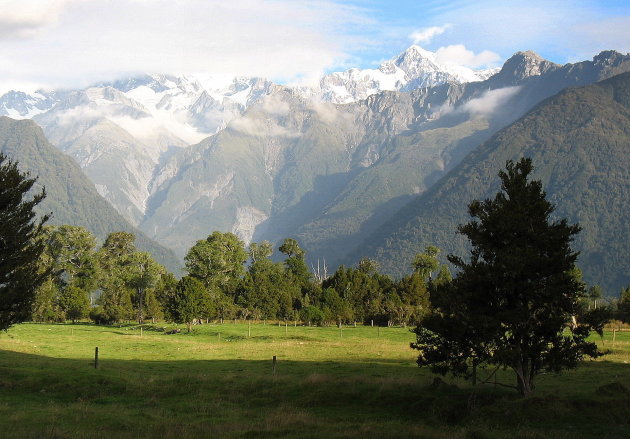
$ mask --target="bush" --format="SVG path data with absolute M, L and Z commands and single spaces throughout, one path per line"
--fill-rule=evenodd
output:
M 324 314 L 321 309 L 315 306 L 308 306 L 303 308 L 300 312 L 300 319 L 304 322 L 309 322 L 316 325 L 321 326 L 324 320 Z

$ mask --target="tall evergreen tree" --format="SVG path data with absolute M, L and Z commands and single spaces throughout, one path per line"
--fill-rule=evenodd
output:
M 594 343 L 586 341 L 591 330 L 601 331 L 606 317 L 601 313 L 587 311 L 581 304 L 586 295 L 584 286 L 573 271 L 578 253 L 571 251 L 570 243 L 581 228 L 577 225 L 569 225 L 565 219 L 557 221 L 551 219 L 554 206 L 545 199 L 540 181 L 527 181 L 532 169 L 532 160 L 525 158 L 516 163 L 507 161 L 506 170 L 499 173 L 503 189 L 492 199 L 471 202 L 468 213 L 475 219 L 459 228 L 460 233 L 466 235 L 472 246 L 470 261 L 465 263 L 460 257 L 449 256 L 449 260 L 461 270 L 452 282 L 443 284 L 431 298 L 433 310 L 416 329 L 417 340 L 411 347 L 420 350 L 417 364 L 431 366 L 434 371 L 444 373 L 448 371 L 468 377 L 475 375 L 476 366 L 484 363 L 512 369 L 516 375 L 516 388 L 521 395 L 527 395 L 533 390 L 535 377 L 544 371 L 556 371 L 575 367 L 584 356 L 596 357 L 601 355 Z
M 42 232 L 43 224 L 47 221 L 48 215 L 36 220 L 34 209 L 45 197 L 45 190 L 35 194 L 30 200 L 26 198 L 36 180 L 20 172 L 15 162 L 0 153 L 0 329 L 6 330 L 13 324 L 24 320 L 29 317 L 36 290 L 46 279 L 48 273 L 38 270 L 38 260 L 44 249 L 44 242 L 36 239 Z

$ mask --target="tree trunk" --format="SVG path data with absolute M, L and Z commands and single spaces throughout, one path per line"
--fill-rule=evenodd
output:
M 532 393 L 533 389 L 533 377 L 529 373 L 528 368 L 524 365 L 519 365 L 515 370 L 517 378 L 517 390 L 520 395 L 526 397 Z

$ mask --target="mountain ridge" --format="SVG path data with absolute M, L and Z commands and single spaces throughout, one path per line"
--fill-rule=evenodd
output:
M 603 81 L 583 87 L 571 87 L 543 101 L 515 123 L 503 129 L 477 148 L 425 193 L 410 202 L 398 211 L 378 230 L 351 252 L 354 260 L 364 256 L 377 258 L 386 272 L 398 276 L 408 271 L 413 255 L 431 244 L 442 248 L 444 253 L 467 254 L 466 239 L 456 233 L 456 225 L 467 222 L 466 207 L 472 200 L 490 197 L 499 190 L 498 172 L 508 159 L 515 160 L 523 156 L 532 157 L 535 168 L 533 178 L 541 180 L 550 200 L 557 206 L 555 217 L 566 217 L 584 227 L 574 246 L 582 252 L 578 261 L 587 282 L 600 284 L 610 294 L 629 283 L 627 243 L 630 239 L 630 227 L 623 219 L 630 208 L 630 197 L 627 190 L 630 185 L 630 174 L 626 166 L 630 145 L 630 73 L 626 72 Z

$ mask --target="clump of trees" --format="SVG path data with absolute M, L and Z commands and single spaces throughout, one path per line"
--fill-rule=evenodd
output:
M 79 320 L 88 316 L 98 323 L 108 324 L 132 320 L 143 321 L 147 319 L 157 320 L 164 317 L 162 304 L 169 288 L 175 284 L 175 279 L 147 253 L 137 251 L 134 245 L 135 235 L 125 232 L 116 232 L 109 235 L 101 247 L 97 248 L 96 238 L 82 226 L 45 226 L 39 239 L 45 249 L 39 261 L 39 271 L 46 273 L 45 280 L 38 289 L 32 309 L 32 319 L 38 321 L 50 321 Z
M 536 376 L 544 372 L 573 368 L 585 357 L 602 356 L 595 343 L 586 340 L 592 330 L 600 334 L 609 316 L 607 309 L 585 306 L 591 300 L 575 264 L 578 253 L 571 249 L 570 245 L 580 226 L 550 218 L 555 206 L 547 201 L 540 182 L 527 180 L 533 168 L 531 160 L 525 158 L 516 163 L 507 162 L 506 170 L 499 173 L 503 189 L 492 199 L 471 202 L 469 212 L 473 219 L 458 230 L 469 239 L 471 246 L 470 261 L 451 255 L 448 259 L 460 270 L 452 281 L 433 285 L 431 292 L 431 309 L 415 330 L 417 339 L 412 348 L 419 350 L 418 366 L 429 366 L 433 371 L 443 374 L 448 372 L 475 380 L 478 366 L 487 365 L 497 368 L 509 368 L 515 372 L 516 380 L 514 387 L 522 396 L 532 393 Z
M 214 232 L 191 247 L 185 258 L 186 276 L 178 281 L 147 253 L 136 251 L 133 234 L 125 232 L 111 233 L 100 247 L 91 233 L 82 227 L 70 226 L 50 226 L 42 228 L 38 241 L 43 250 L 38 260 L 38 270 L 44 279 L 36 290 L 31 317 L 35 321 L 76 321 L 88 317 L 100 324 L 110 324 L 128 321 L 165 320 L 187 324 L 189 330 L 194 323 L 236 318 L 260 320 L 264 319 L 297 320 L 314 325 L 339 324 L 358 322 L 381 325 L 414 325 L 429 308 L 428 289 L 430 283 L 442 282 L 450 278 L 448 270 L 437 261 L 438 249 L 431 247 L 416 257 L 411 274 L 397 281 L 378 272 L 378 265 L 374 260 L 363 259 L 354 267 L 342 266 L 329 278 L 318 278 L 307 268 L 304 251 L 294 239 L 285 239 L 278 249 L 283 258 L 280 262 L 273 260 L 274 249 L 270 242 L 251 243 L 248 247 L 233 233 Z

